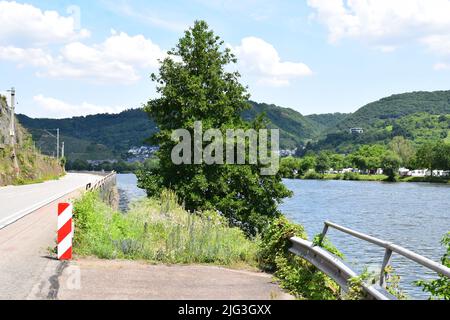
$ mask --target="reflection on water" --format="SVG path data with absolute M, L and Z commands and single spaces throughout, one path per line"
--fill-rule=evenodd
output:
M 145 191 L 137 187 L 137 177 L 133 174 L 117 174 L 117 184 L 119 191 L 119 206 L 120 210 L 124 212 L 128 210 L 130 202 L 137 199 L 144 198 L 146 195 Z
M 304 225 L 310 237 L 322 232 L 324 222 L 328 220 L 367 234 L 396 243 L 413 251 L 439 262 L 444 252 L 440 242 L 445 233 L 450 231 L 450 185 L 403 183 L 390 184 L 386 183 L 335 181 L 319 181 L 285 180 L 287 187 L 295 193 L 294 197 L 286 201 L 281 207 L 282 212 L 291 219 Z M 330 229 L 329 238 L 346 256 L 346 260 L 355 270 L 361 272 L 366 266 L 370 269 L 380 268 L 384 255 L 384 249 L 364 242 L 335 230 Z M 422 278 L 434 278 L 434 273 L 406 259 L 394 255 L 393 264 L 397 273 L 403 278 L 401 284 L 410 297 L 419 298 L 425 298 L 429 297 L 411 283 Z

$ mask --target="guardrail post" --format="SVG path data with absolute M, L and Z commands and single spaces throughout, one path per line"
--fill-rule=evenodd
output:
M 382 266 L 381 270 L 380 281 L 380 286 L 386 289 L 388 276 L 386 272 L 386 268 L 390 266 L 392 258 L 393 251 L 390 249 L 386 249 L 386 250 Z
M 327 223 L 325 223 L 324 228 L 320 237 L 319 244 L 319 246 L 322 246 L 323 244 L 323 242 L 326 236 L 329 229 L 329 227 Z

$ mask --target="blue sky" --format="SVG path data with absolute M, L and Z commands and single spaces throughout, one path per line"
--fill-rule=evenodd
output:
M 236 54 L 240 61 L 237 67 L 243 76 L 242 82 L 248 86 L 253 100 L 292 108 L 304 114 L 354 111 L 367 103 L 392 94 L 420 90 L 450 90 L 450 0 L 292 0 L 270 1 L 266 0 L 116 1 L 110 0 L 88 1 L 59 1 L 47 0 L 19 2 L 0 1 L 0 93 L 14 85 L 18 93 L 18 111 L 34 117 L 67 117 L 102 112 L 117 112 L 127 108 L 135 108 L 155 96 L 154 84 L 149 80 L 149 74 L 158 70 L 157 59 L 176 44 L 185 29 L 198 19 L 204 19 Z

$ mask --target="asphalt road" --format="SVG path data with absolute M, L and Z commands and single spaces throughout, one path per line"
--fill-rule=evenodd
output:
M 0 188 L 0 229 L 20 218 L 32 211 L 48 203 L 49 198 L 51 200 L 59 198 L 68 193 L 73 191 L 78 188 L 82 187 L 91 182 L 97 181 L 100 177 L 95 175 L 87 174 L 76 174 L 70 173 L 59 180 L 44 182 L 46 183 L 21 186 L 10 186 Z
M 0 188 L 0 226 L 4 221 L 9 221 L 7 226 L 0 229 L 0 300 L 7 299 L 27 299 L 36 285 L 42 281 L 42 276 L 49 265 L 57 263 L 49 255 L 49 249 L 55 246 L 57 223 L 57 202 L 67 201 L 78 196 L 87 183 L 94 182 L 101 177 L 87 174 L 70 174 L 57 181 L 52 181 L 40 184 L 25 186 Z M 17 220 L 24 212 L 28 212 L 32 207 L 39 207 L 39 209 Z M 56 197 L 60 198 L 48 204 L 48 200 Z

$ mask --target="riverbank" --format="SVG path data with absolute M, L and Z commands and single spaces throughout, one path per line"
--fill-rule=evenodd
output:
M 311 172 L 301 177 L 297 177 L 294 179 L 301 180 L 331 180 L 354 181 L 383 182 L 400 182 L 427 183 L 431 183 L 450 184 L 450 179 L 446 178 L 434 177 L 404 177 L 396 176 L 394 180 L 390 179 L 387 175 L 367 175 L 354 173 L 340 174 L 322 174 L 314 172 Z
M 279 286 L 299 299 L 309 299 L 326 300 L 339 298 L 339 291 L 334 283 L 310 264 L 289 253 L 290 239 L 294 236 L 306 238 L 303 227 L 290 222 L 284 216 L 274 220 L 267 229 L 256 237 L 249 237 L 239 228 L 231 226 L 229 222 L 215 211 L 191 213 L 184 210 L 180 205 L 174 193 L 170 191 L 164 191 L 160 199 L 144 199 L 131 203 L 129 210 L 125 213 L 114 210 L 100 200 L 97 194 L 89 193 L 74 203 L 74 215 L 76 228 L 73 248 L 77 261 L 92 257 L 112 261 L 138 261 L 158 265 L 162 264 L 174 266 L 187 265 L 192 266 L 201 265 L 256 272 L 271 277 Z

